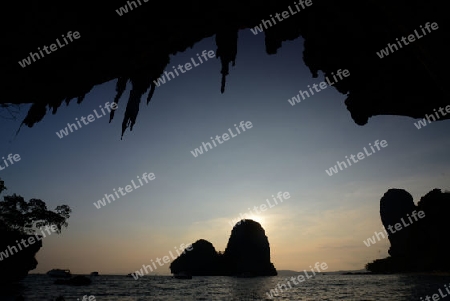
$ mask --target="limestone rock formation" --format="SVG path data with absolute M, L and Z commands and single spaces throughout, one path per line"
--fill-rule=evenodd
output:
M 260 276 L 273 276 L 277 275 L 276 269 L 270 260 L 270 246 L 264 230 L 260 224 L 252 220 L 243 220 L 233 228 L 231 235 L 224 253 L 225 258 L 232 269 L 232 274 L 242 275 L 243 274 L 254 274 Z
M 53 232 L 60 233 L 61 229 L 68 226 L 67 220 L 70 216 L 71 208 L 66 205 L 57 206 L 54 211 L 48 210 L 45 202 L 39 199 L 34 198 L 27 201 L 21 196 L 16 194 L 3 196 L 0 202 L 0 283 L 16 282 L 26 277 L 29 271 L 35 269 L 37 265 L 35 257 L 36 254 L 42 246 L 42 238 L 46 237 L 43 228 L 40 228 L 42 235 L 38 235 L 35 228 L 44 226 L 49 236 Z M 0 194 L 7 189 L 3 180 L 0 179 Z
M 32 244 L 27 244 L 28 248 L 21 245 L 21 250 L 17 245 L 19 244 L 15 241 L 21 242 L 23 240 L 28 241 L 29 237 L 36 237 L 33 235 L 19 235 L 7 232 L 0 232 L 0 283 L 7 283 L 20 281 L 28 275 L 28 272 L 36 268 L 38 263 L 35 256 L 42 246 L 42 241 L 36 241 Z
M 276 276 L 277 272 L 274 266 L 270 261 L 270 248 L 268 240 L 264 230 L 259 223 L 252 220 L 241 220 L 233 229 L 225 251 L 224 253 L 217 252 L 211 243 L 202 239 L 195 242 L 192 246 L 192 250 L 186 252 L 173 261 L 170 267 L 172 274 L 184 272 L 189 273 L 194 276 L 240 276 L 244 277 L 263 276 Z
M 443 192 L 439 189 L 434 189 L 421 198 L 417 205 L 414 204 L 412 197 L 408 192 L 402 189 L 389 189 L 382 198 L 380 202 L 380 211 L 383 224 L 386 228 L 400 222 L 402 227 L 394 233 L 390 233 L 389 238 L 391 245 L 389 252 L 391 256 L 383 259 L 378 259 L 366 265 L 367 270 L 377 273 L 386 273 L 436 271 L 450 272 L 450 259 L 448 255 L 450 251 L 450 247 L 447 242 L 447 238 L 446 234 L 450 228 L 450 224 L 448 221 L 448 212 L 450 212 L 450 192 Z M 412 211 L 423 212 L 417 219 L 413 217 Z
M 175 273 L 188 272 L 194 276 L 213 276 L 220 275 L 218 264 L 218 258 L 219 256 L 214 247 L 211 243 L 203 239 L 201 239 L 192 244 L 192 250 L 186 251 L 171 263 L 170 268 L 172 273 L 177 274 Z
M 447 234 L 450 229 L 449 215 L 450 211 L 450 191 L 444 192 L 436 188 L 429 192 L 419 200 L 417 209 L 425 211 L 426 216 L 423 220 L 422 226 L 417 234 L 417 242 L 415 250 L 416 256 L 421 258 L 421 267 L 426 268 L 432 267 L 437 270 L 441 270 L 450 271 L 450 245 L 448 242 L 449 239 Z
M 401 219 L 407 220 L 407 215 L 412 213 L 412 211 L 416 209 L 412 196 L 406 191 L 402 189 L 389 189 L 380 200 L 380 215 L 384 228 L 388 230 L 388 226 L 394 227 L 396 223 L 401 223 Z M 409 247 L 408 242 L 411 235 L 411 227 L 405 227 L 401 231 L 397 231 L 394 233 L 389 233 L 388 238 L 391 244 L 389 251 L 390 256 L 406 256 L 409 252 Z

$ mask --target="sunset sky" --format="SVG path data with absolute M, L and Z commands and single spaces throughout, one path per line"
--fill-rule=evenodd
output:
M 368 248 L 362 242 L 382 228 L 379 212 L 379 200 L 389 188 L 403 188 L 410 192 L 416 202 L 432 188 L 449 189 L 450 120 L 434 122 L 419 130 L 413 124 L 418 120 L 399 116 L 375 116 L 364 126 L 355 125 L 344 103 L 346 96 L 329 87 L 293 106 L 287 101 L 300 91 L 323 81 L 323 74 L 314 79 L 302 59 L 303 39 L 284 43 L 277 55 L 266 55 L 263 34 L 254 36 L 249 29 L 240 32 L 236 65 L 230 68 L 224 95 L 220 93 L 220 60 L 212 58 L 157 88 L 149 105 L 142 101 L 136 126 L 120 140 L 122 118 L 131 84 L 122 97 L 114 120 L 109 125 L 107 116 L 98 119 L 61 139 L 55 134 L 60 130 L 108 102 L 112 102 L 115 95 L 115 80 L 93 88 L 80 106 L 73 100 L 69 106 L 60 107 L 56 115 L 47 114 L 43 120 L 32 128 L 23 127 L 16 138 L 16 132 L 29 106 L 22 106 L 22 112 L 15 121 L 0 119 L 0 157 L 19 153 L 21 160 L 0 171 L 0 177 L 8 188 L 3 194 L 20 193 L 26 200 L 37 198 L 44 200 L 51 209 L 61 204 L 68 204 L 73 210 L 68 227 L 59 235 L 52 235 L 43 239 L 43 246 L 37 255 L 38 267 L 31 273 L 44 273 L 53 268 L 71 269 L 72 273 L 128 274 L 168 254 L 176 247 L 203 239 L 210 241 L 218 251 L 224 251 L 232 229 L 229 223 L 256 206 L 263 204 L 279 192 L 289 192 L 290 198 L 252 217 L 262 225 L 269 239 L 272 261 L 277 269 L 301 270 L 317 262 L 327 262 L 330 271 L 362 269 L 367 262 L 387 256 L 388 239 Z M 324 171 L 352 154 L 356 155 L 376 140 L 386 140 L 388 146 L 332 176 Z M 154 173 L 155 179 L 99 209 L 92 204 L 119 187 L 128 185 L 144 173 Z M 197 157 L 190 152 L 211 138 L 226 133 L 241 122 L 251 121 L 252 127 Z M 204 50 L 216 50 L 213 36 L 172 57 L 166 71 L 173 71 L 172 66 L 188 63 Z M 155 270 L 159 274 L 169 274 L 169 263 Z

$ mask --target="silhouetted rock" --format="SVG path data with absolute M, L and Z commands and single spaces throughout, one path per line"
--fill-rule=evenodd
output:
M 0 282 L 4 283 L 20 281 L 27 276 L 29 271 L 34 270 L 37 266 L 37 261 L 35 258 L 36 254 L 42 246 L 42 240 L 37 241 L 35 235 L 24 235 L 0 231 L 0 249 L 2 260 L 0 260 Z M 24 247 L 21 243 L 21 250 L 18 246 L 16 241 L 20 242 L 25 239 L 25 242 L 28 247 Z M 26 243 L 31 236 L 35 239 L 33 244 Z
M 251 274 L 257 276 L 273 276 L 277 275 L 276 270 L 270 260 L 270 248 L 268 240 L 264 230 L 259 223 L 249 219 L 243 220 L 234 226 L 231 235 L 224 253 L 225 260 L 231 269 L 231 273 L 237 275 L 246 275 Z
M 450 252 L 450 247 L 448 246 L 446 233 L 450 228 L 448 220 L 448 214 L 450 211 L 450 192 L 443 192 L 439 189 L 434 189 L 421 198 L 417 205 L 414 205 L 411 195 L 404 190 L 398 189 L 390 189 L 383 197 L 380 202 L 380 211 L 384 227 L 400 222 L 403 225 L 408 225 L 403 227 L 395 233 L 389 235 L 391 246 L 389 253 L 392 256 L 382 259 L 378 259 L 366 265 L 366 269 L 372 272 L 377 273 L 420 272 L 443 271 L 450 271 L 450 259 L 448 255 Z M 417 212 L 423 211 L 423 217 L 416 221 L 412 214 L 414 210 Z M 402 222 L 398 221 L 403 218 Z
M 193 249 L 182 254 L 170 264 L 170 269 L 173 274 L 186 272 L 194 276 L 242 276 L 247 277 L 252 276 L 273 276 L 277 275 L 276 269 L 270 261 L 270 249 L 268 240 L 263 229 L 260 224 L 252 220 L 243 220 L 237 223 L 232 231 L 231 235 L 224 253 L 218 253 L 210 242 L 202 239 L 195 242 L 192 246 Z
M 418 204 L 418 209 L 424 211 L 426 215 L 417 234 L 417 246 L 412 250 L 416 257 L 420 258 L 422 268 L 430 270 L 439 270 L 450 271 L 450 246 L 448 243 L 449 238 L 447 234 L 450 229 L 449 214 L 450 216 L 450 192 L 441 192 L 441 190 L 436 188 L 431 191 L 421 198 Z
M 30 127 L 41 120 L 50 109 L 54 113 L 65 102 L 76 99 L 79 104 L 94 86 L 117 78 L 117 102 L 125 89 L 127 82 L 131 82 L 132 89 L 128 98 L 122 124 L 122 132 L 135 124 L 142 96 L 148 91 L 147 104 L 156 89 L 154 82 L 167 69 L 171 54 L 182 52 L 204 38 L 215 36 L 217 49 L 216 56 L 222 63 L 217 88 L 223 92 L 230 64 L 234 65 L 237 54 L 238 31 L 259 25 L 263 19 L 270 23 L 270 15 L 294 7 L 292 0 L 228 1 L 210 2 L 206 5 L 196 1 L 183 1 L 174 5 L 172 2 L 145 3 L 120 17 L 115 11 L 128 3 L 122 0 L 111 0 L 106 3 L 80 2 L 68 9 L 66 2 L 48 1 L 35 4 L 10 1 L 4 3 L 3 8 L 12 20 L 18 20 L 2 37 L 3 44 L 15 47 L 3 47 L 4 54 L 0 57 L 3 97 L 0 103 L 33 103 L 23 123 Z M 338 69 L 348 69 L 351 77 L 335 83 L 333 87 L 347 96 L 345 103 L 354 121 L 363 126 L 370 117 L 378 115 L 400 115 L 420 118 L 447 104 L 448 93 L 445 87 L 449 79 L 449 51 L 446 2 L 438 0 L 420 1 L 399 1 L 381 0 L 368 3 L 355 0 L 336 1 L 330 0 L 314 1 L 312 5 L 270 26 L 264 31 L 266 52 L 274 55 L 284 42 L 301 36 L 305 40 L 303 57 L 314 78 L 322 71 L 331 78 Z M 80 38 L 53 52 L 48 53 L 24 68 L 18 62 L 55 41 L 70 31 L 80 33 Z M 422 38 L 400 48 L 395 41 L 414 33 L 416 29 Z M 436 22 L 439 28 L 424 35 L 420 28 L 428 22 Z M 387 47 L 389 42 L 399 49 L 381 58 L 376 54 Z M 449 119 L 450 115 L 446 114 L 438 120 Z
M 211 243 L 203 239 L 201 239 L 192 244 L 192 250 L 187 251 L 172 262 L 170 268 L 172 273 L 177 274 L 177 273 L 188 272 L 194 276 L 209 276 L 220 275 L 218 267 L 218 256 L 219 256 L 214 247 Z
M 45 230 L 49 236 L 53 232 L 60 233 L 61 229 L 68 226 L 67 220 L 70 216 L 71 210 L 69 206 L 65 205 L 58 206 L 54 210 L 48 210 L 45 202 L 39 199 L 34 198 L 27 201 L 21 196 L 16 194 L 2 196 L 3 200 L 0 200 L 0 282 L 13 282 L 21 280 L 26 277 L 29 271 L 35 269 L 37 265 L 36 254 L 42 246 L 42 239 L 46 237 Z M 3 180 L 0 179 L 0 194 L 7 189 Z M 32 227 L 41 227 L 39 232 L 43 235 L 37 235 L 38 231 Z M 45 224 L 46 228 L 42 228 Z
M 406 191 L 402 189 L 389 189 L 380 200 L 380 216 L 385 229 L 398 223 L 401 223 L 401 218 L 406 219 L 407 215 L 416 209 L 412 196 Z M 411 227 L 404 227 L 401 231 L 397 231 L 394 233 L 390 233 L 388 237 L 391 244 L 389 251 L 390 256 L 406 256 L 409 252 L 409 247 L 407 243 L 410 236 Z

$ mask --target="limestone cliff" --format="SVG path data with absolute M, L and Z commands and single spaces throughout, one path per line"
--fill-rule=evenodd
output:
M 9 233 L 1 232 L 0 235 L 0 283 L 6 283 L 19 281 L 26 277 L 29 271 L 34 270 L 37 266 L 37 261 L 35 256 L 42 246 L 42 241 L 34 240 L 34 244 L 26 243 L 30 237 L 35 238 L 37 237 L 33 235 L 17 235 Z M 21 244 L 21 249 L 16 245 L 24 239 L 27 246 L 26 248 Z
M 173 261 L 170 267 L 172 273 L 186 272 L 196 276 L 242 276 L 246 277 L 257 276 L 276 276 L 277 272 L 274 266 L 270 261 L 270 248 L 268 240 L 264 230 L 260 224 L 252 220 L 241 220 L 233 229 L 224 253 L 217 252 L 211 243 L 205 240 L 201 239 L 192 244 L 192 250 L 186 252 Z
M 450 259 L 448 256 L 450 249 L 447 240 L 446 234 L 450 227 L 448 220 L 448 212 L 450 212 L 450 192 L 443 192 L 439 189 L 434 189 L 421 198 L 417 205 L 414 204 L 412 196 L 406 191 L 402 189 L 390 189 L 385 193 L 380 202 L 380 213 L 383 224 L 389 234 L 388 238 L 391 244 L 389 251 L 390 257 L 382 259 L 378 259 L 366 265 L 366 269 L 373 272 L 378 273 L 422 272 L 441 271 L 450 272 Z M 395 232 L 390 232 L 389 227 Z M 414 211 L 420 214 L 413 214 Z M 393 226 L 397 224 L 398 228 Z

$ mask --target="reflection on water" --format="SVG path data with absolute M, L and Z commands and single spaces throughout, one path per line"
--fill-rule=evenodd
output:
M 179 301 L 200 300 L 246 301 L 255 300 L 272 300 L 268 295 L 270 289 L 276 288 L 279 282 L 285 283 L 287 277 L 234 278 L 230 277 L 195 277 L 191 280 L 184 280 L 174 279 L 169 276 L 147 276 L 138 280 L 123 276 L 100 276 L 92 278 L 93 284 L 89 286 L 76 287 L 53 285 L 53 279 L 45 275 L 30 275 L 21 283 L 0 288 L 0 301 L 14 301 L 14 296 L 23 295 L 27 301 L 46 301 L 53 300 L 59 295 L 65 296 L 66 301 L 81 299 L 85 295 L 93 295 L 98 300 L 118 301 L 181 300 Z M 319 275 L 282 291 L 275 300 L 331 301 L 338 300 L 371 300 L 405 301 L 418 300 L 439 293 L 439 288 L 445 294 L 444 285 L 450 285 L 450 276 L 410 275 L 331 275 Z M 438 300 L 450 300 L 450 296 L 446 297 Z

